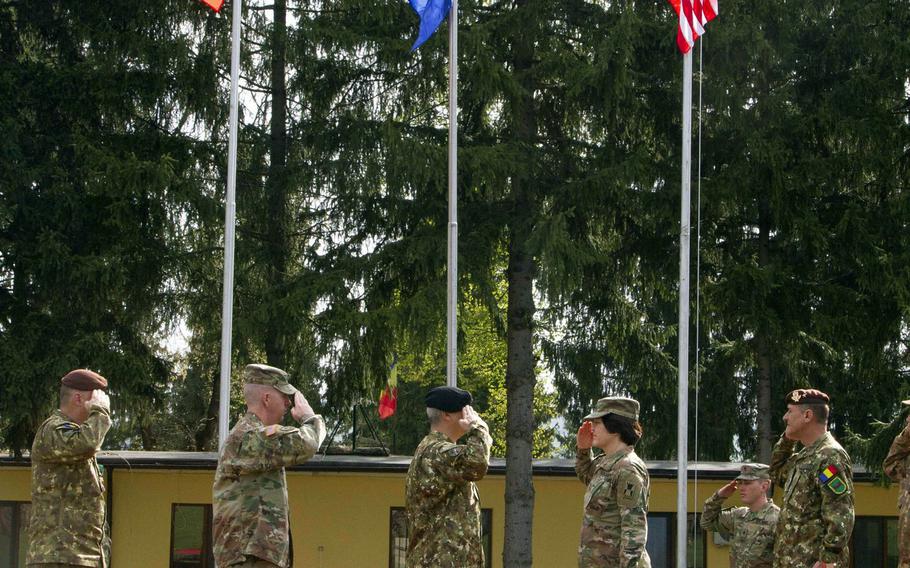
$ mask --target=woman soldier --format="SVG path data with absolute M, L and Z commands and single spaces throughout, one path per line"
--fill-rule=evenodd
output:
M 606 567 L 615 568 L 650 568 L 650 560 L 646 550 L 648 505 L 650 481 L 645 464 L 634 452 L 634 447 L 643 434 L 638 420 L 639 402 L 629 398 L 609 397 L 600 399 L 577 432 L 576 475 L 587 487 L 578 556 L 580 568 Z M 604 453 L 592 459 L 591 447 L 600 448 Z

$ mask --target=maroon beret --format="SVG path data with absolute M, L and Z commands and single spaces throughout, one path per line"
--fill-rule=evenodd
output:
M 73 389 L 83 391 L 90 391 L 98 389 L 102 390 L 106 390 L 108 386 L 107 380 L 99 374 L 87 369 L 76 369 L 66 374 L 61 380 L 62 385 L 66 386 Z
M 831 398 L 825 393 L 816 389 L 796 389 L 788 394 L 786 398 L 786 404 L 828 404 Z

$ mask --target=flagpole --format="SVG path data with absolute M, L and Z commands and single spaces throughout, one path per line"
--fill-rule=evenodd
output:
M 229 139 L 229 149 L 227 183 L 225 202 L 225 224 L 222 324 L 221 342 L 219 408 L 219 448 L 223 447 L 228 434 L 232 339 L 232 321 L 235 229 L 235 197 L 238 142 L 237 138 L 240 43 L 242 0 L 234 0 L 232 7 L 231 89 L 230 94 Z
M 447 312 L 447 364 L 446 369 L 448 386 L 457 386 L 457 253 L 458 249 L 457 214 L 457 101 L 458 62 L 457 26 L 457 0 L 452 0 L 451 10 L 449 16 L 449 110 L 448 169 L 448 217 Z
M 678 462 L 677 483 L 677 518 L 676 537 L 677 547 L 676 566 L 687 566 L 687 477 L 688 455 L 688 372 L 689 328 L 689 272 L 690 244 L 690 190 L 691 168 L 691 118 L 692 96 L 692 49 L 683 55 L 683 108 L 682 141 L 680 254 L 678 368 L 678 401 L 677 458 Z

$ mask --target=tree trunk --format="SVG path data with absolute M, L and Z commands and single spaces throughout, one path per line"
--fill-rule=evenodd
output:
M 762 463 L 770 463 L 773 444 L 771 405 L 772 392 L 771 375 L 771 362 L 768 326 L 766 322 L 760 322 L 755 337 L 756 356 L 758 368 L 757 418 L 758 440 L 758 460 Z M 769 257 L 770 211 L 767 194 L 760 198 L 758 257 L 759 270 L 763 271 L 768 269 Z
M 535 176 L 527 167 L 513 173 L 508 274 L 507 343 L 506 387 L 507 391 L 505 519 L 505 541 L 503 556 L 504 568 L 524 568 L 533 566 L 532 544 L 533 512 L 535 494 L 532 477 L 532 458 L 534 423 L 533 402 L 536 379 L 533 341 L 535 308 L 533 289 L 536 268 L 533 255 L 527 248 L 535 216 L 534 188 Z M 535 85 L 531 71 L 534 53 L 534 30 L 530 25 L 515 36 L 513 47 L 514 72 L 522 89 L 511 101 L 513 136 L 519 148 L 528 153 L 528 163 L 535 163 L 533 153 L 537 131 L 533 96 Z M 530 0 L 518 0 L 516 9 L 525 12 Z M 528 14 L 528 21 L 532 23 L 534 16 Z
M 211 376 L 211 395 L 204 419 L 202 427 L 197 430 L 194 435 L 195 451 L 205 451 L 214 437 L 218 421 L 218 415 L 220 400 L 220 374 L 214 371 Z
M 534 425 L 533 402 L 535 379 L 535 359 L 533 349 L 533 321 L 535 309 L 533 294 L 534 260 L 522 250 L 527 240 L 523 231 L 515 231 L 512 235 L 508 272 L 508 292 L 507 369 L 506 380 L 507 396 L 505 526 L 504 567 L 509 568 L 528 567 L 532 566 L 532 525 L 535 494 L 532 479 L 532 454 Z
M 287 217 L 289 186 L 287 171 L 288 142 L 287 125 L 286 53 L 287 35 L 286 25 L 287 11 L 287 0 L 274 0 L 274 18 L 272 34 L 270 151 L 269 171 L 266 183 L 267 216 L 266 220 L 267 288 L 265 300 L 267 309 L 267 320 L 265 332 L 265 350 L 268 363 L 280 367 L 285 366 L 285 335 L 283 321 L 285 316 L 280 307 L 282 298 L 286 297 L 286 284 L 289 253 L 287 230 Z

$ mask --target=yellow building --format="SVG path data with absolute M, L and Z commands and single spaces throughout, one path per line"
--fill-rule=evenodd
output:
M 381 568 L 402 566 L 407 527 L 403 517 L 404 481 L 410 457 L 319 456 L 306 464 L 287 470 L 295 567 L 314 568 Z M 211 491 L 217 455 L 211 453 L 165 452 L 114 452 L 101 455 L 108 484 L 108 502 L 113 544 L 112 568 L 211 568 L 210 549 Z M 534 465 L 535 492 L 533 554 L 535 566 L 543 568 L 574 568 L 584 487 L 574 476 L 572 460 L 537 460 Z M 874 485 L 862 471 L 856 472 L 856 528 L 854 532 L 854 568 L 884 568 L 896 565 L 896 487 L 885 488 Z M 0 568 L 23 566 L 30 485 L 29 461 L 0 457 Z M 674 567 L 675 546 L 676 462 L 648 462 L 652 481 L 648 545 L 654 568 Z M 484 513 L 484 527 L 488 540 L 490 567 L 502 567 L 505 468 L 503 460 L 493 460 L 488 476 L 478 484 Z M 690 468 L 689 513 L 700 512 L 705 499 L 738 474 L 738 463 L 701 463 Z M 716 544 L 714 535 L 697 530 L 693 568 L 729 568 L 728 547 Z M 736 497 L 728 505 L 738 505 Z

